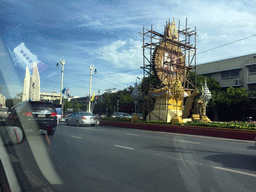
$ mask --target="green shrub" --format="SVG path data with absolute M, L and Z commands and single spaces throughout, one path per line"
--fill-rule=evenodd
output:
M 256 122 L 249 123 L 247 122 L 209 122 L 195 121 L 193 122 L 188 122 L 183 124 L 183 125 L 192 126 L 197 126 L 212 127 L 216 127 L 234 129 L 241 129 L 256 130 Z M 129 118 L 122 118 L 104 117 L 106 118 L 101 118 L 101 120 L 113 121 L 126 122 L 131 122 L 131 119 Z M 140 120 L 137 122 L 142 123 L 161 124 L 170 124 L 164 121 L 156 121 L 158 120 L 152 121 L 146 121 Z M 176 121 L 175 125 L 182 125 L 181 123 L 177 122 Z

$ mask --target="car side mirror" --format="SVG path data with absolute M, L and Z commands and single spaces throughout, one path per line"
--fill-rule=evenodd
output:
M 22 127 L 14 126 L 1 126 L 0 129 L 0 134 L 5 145 L 6 143 L 6 145 L 13 144 L 17 144 L 22 142 L 24 137 L 23 136 L 23 132 L 21 128 Z

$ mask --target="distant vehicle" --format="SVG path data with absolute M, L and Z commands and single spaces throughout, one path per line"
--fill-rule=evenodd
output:
M 8 116 L 8 108 L 0 108 L 0 120 L 5 120 Z
M 246 118 L 248 122 L 253 122 L 252 117 L 248 117 Z
M 30 129 L 35 129 L 42 130 L 49 135 L 53 135 L 54 134 L 57 127 L 57 113 L 55 108 L 53 104 L 49 102 L 31 101 L 27 101 L 25 102 L 21 102 L 11 108 L 10 112 L 6 120 L 6 125 L 13 126 L 17 126 Z
M 65 122 L 66 120 L 72 113 L 64 113 L 62 117 L 61 116 L 60 121 Z
M 100 116 L 100 118 L 104 118 L 108 116 L 103 114 Z
M 59 124 L 61 117 L 62 105 L 60 104 L 53 103 L 53 104 L 55 108 L 57 113 L 57 118 Z
M 97 116 L 96 116 L 89 112 L 75 112 L 71 114 L 65 121 L 66 124 L 69 125 L 74 125 L 78 126 L 87 125 L 95 126 L 97 123 L 97 118 L 98 120 Z
M 116 112 L 114 113 L 113 113 L 111 117 L 115 117 L 114 118 L 116 117 L 125 118 L 132 118 L 132 116 L 130 114 L 122 112 Z
M 143 119 L 143 115 L 140 113 L 136 113 L 136 114 L 140 119 Z M 135 113 L 132 113 L 132 117 L 135 115 Z

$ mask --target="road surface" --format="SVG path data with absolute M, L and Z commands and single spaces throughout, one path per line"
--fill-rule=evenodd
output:
M 50 136 L 34 134 L 32 130 L 26 130 L 27 140 L 23 143 L 15 146 L 16 154 L 12 154 L 17 162 L 20 162 L 21 168 L 27 177 L 31 178 L 27 180 L 34 186 L 44 186 L 44 189 L 50 191 L 58 190 L 63 191 L 88 191 L 92 192 L 109 191 L 128 191 L 135 192 L 146 191 L 150 192 L 171 191 L 189 191 L 193 192 L 198 191 L 226 191 L 256 191 L 256 150 L 255 143 L 251 141 L 245 141 L 190 135 L 129 129 L 108 126 L 82 127 L 68 126 L 61 122 L 54 136 Z M 33 177 L 38 179 L 33 181 Z

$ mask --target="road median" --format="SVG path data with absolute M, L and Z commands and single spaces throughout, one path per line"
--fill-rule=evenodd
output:
M 197 126 L 179 125 L 163 124 L 147 123 L 137 123 L 125 122 L 107 121 L 104 120 L 100 121 L 99 125 L 104 126 L 111 126 L 127 128 L 146 130 L 155 131 L 169 132 L 176 133 L 189 134 L 196 135 L 209 136 L 216 137 L 233 139 L 246 140 L 252 140 L 254 141 L 256 137 L 256 132 L 255 130 L 235 129 L 224 128 L 214 127 L 205 127 Z

